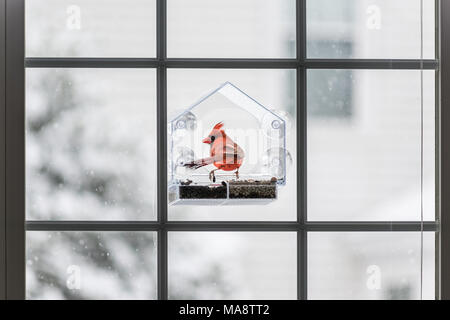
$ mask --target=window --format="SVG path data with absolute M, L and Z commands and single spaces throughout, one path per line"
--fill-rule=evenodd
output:
M 94 1 L 26 0 L 10 6 L 17 17 L 25 11 L 26 32 L 24 128 L 16 138 L 25 137 L 25 182 L 16 181 L 13 187 L 26 192 L 15 209 L 26 212 L 26 257 L 21 260 L 26 271 L 26 299 L 434 299 L 439 297 L 439 241 L 438 174 L 439 62 L 437 33 L 439 5 L 433 0 L 366 1 L 354 0 L 245 0 L 224 2 L 208 0 L 134 0 Z M 194 201 L 175 204 L 171 197 L 171 167 L 208 152 L 202 144 L 196 150 L 187 144 L 174 151 L 172 120 L 181 114 L 187 117 L 182 129 L 199 130 L 201 139 L 212 129 L 203 126 L 199 115 L 185 111 L 225 82 L 256 103 L 270 119 L 277 119 L 284 135 L 275 139 L 263 128 L 264 139 L 276 140 L 277 154 L 283 156 L 283 179 L 276 178 L 276 197 L 267 201 L 230 201 L 226 203 Z M 208 179 L 209 168 L 198 174 L 204 185 L 230 189 L 232 179 L 219 172 L 218 183 Z M 222 121 L 242 115 L 223 111 L 207 121 Z M 255 182 L 243 169 L 240 178 L 246 184 Z M 187 171 L 182 187 L 191 185 L 192 171 Z M 259 160 L 271 163 L 272 147 Z M 12 150 L 10 161 L 22 155 Z

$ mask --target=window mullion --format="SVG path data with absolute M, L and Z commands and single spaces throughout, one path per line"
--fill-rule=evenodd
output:
M 168 235 L 165 226 L 167 220 L 167 75 L 166 62 L 167 58 L 166 54 L 167 32 L 167 7 L 166 0 L 157 0 L 157 58 L 159 62 L 157 70 L 157 140 L 158 163 L 157 166 L 158 170 L 157 175 L 157 211 L 158 221 L 161 227 L 158 233 L 158 244 L 157 263 L 158 269 L 157 274 L 158 300 L 168 300 L 168 265 L 167 261 L 168 253 Z
M 306 120 L 306 71 L 304 64 L 306 57 L 306 48 L 307 44 L 306 31 L 306 0 L 297 0 L 296 21 L 297 29 L 296 44 L 297 52 L 297 59 L 298 61 L 296 91 L 297 115 L 297 172 L 299 173 L 297 181 L 297 191 L 299 196 L 297 198 L 297 221 L 300 225 L 297 235 L 297 291 L 298 299 L 303 300 L 307 300 L 307 231 L 304 227 L 307 220 L 306 215 L 307 184 L 306 167 L 306 161 L 307 157 L 306 148 L 306 137 L 307 133 Z
M 21 300 L 25 299 L 25 169 L 25 125 L 24 121 L 25 115 L 25 95 L 24 44 L 25 27 L 24 18 L 24 0 L 6 0 L 6 28 L 5 37 L 6 41 L 5 52 L 6 61 L 5 80 L 6 84 L 5 125 L 5 197 L 6 201 L 5 210 L 6 219 L 5 223 L 6 245 L 6 299 Z

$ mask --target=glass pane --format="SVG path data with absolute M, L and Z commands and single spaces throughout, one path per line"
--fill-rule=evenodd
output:
M 291 58 L 296 56 L 295 45 L 296 32 L 295 13 L 295 0 L 230 0 L 226 1 L 210 0 L 167 0 L 168 18 L 168 57 L 207 58 Z
M 65 219 L 76 220 L 155 220 L 156 178 L 156 88 L 155 70 L 95 69 L 28 69 L 26 85 L 26 177 L 27 219 L 61 220 Z
M 296 233 L 292 232 L 224 232 L 205 232 L 201 233 L 179 232 L 171 232 L 169 236 L 169 299 L 296 299 L 297 266 L 296 241 Z
M 105 1 L 79 0 L 26 0 L 26 55 L 30 57 L 52 56 L 57 57 L 154 57 L 156 53 L 156 0 L 109 0 Z
M 168 146 L 169 168 L 169 217 L 173 220 L 296 220 L 296 115 L 295 70 L 207 70 L 169 69 L 168 74 L 168 116 L 170 129 Z M 219 160 L 202 167 L 187 167 L 187 163 L 210 156 L 214 143 L 201 143 L 219 121 L 223 123 L 224 141 L 232 140 L 236 145 L 236 161 L 239 166 L 222 167 L 214 172 L 214 178 L 208 174 L 218 168 Z M 201 99 L 201 103 L 195 109 L 189 108 Z M 234 162 L 234 155 L 229 156 L 225 161 Z M 234 150 L 234 144 L 230 142 L 230 150 Z
M 435 71 L 424 71 L 423 115 L 421 111 L 421 71 L 401 70 L 308 70 L 308 135 L 308 220 L 355 221 L 421 221 L 421 201 L 423 201 L 423 220 L 434 220 L 435 202 Z M 422 121 L 423 119 L 423 155 L 421 155 Z M 423 189 L 421 189 L 422 169 L 423 167 Z
M 84 299 L 156 299 L 156 234 L 152 232 L 137 232 L 133 233 L 119 232 L 40 232 L 27 232 L 27 251 L 26 255 L 27 269 L 26 277 L 27 299 Z
M 423 274 L 421 270 L 421 232 L 375 232 L 365 233 L 361 232 L 319 233 L 314 232 L 308 234 L 308 299 L 435 299 L 435 264 L 434 260 L 435 244 L 434 233 L 430 232 L 423 233 Z M 422 289 L 421 291 L 421 277 L 422 275 Z
M 435 58 L 435 0 L 424 0 L 422 9 L 420 0 L 307 0 L 307 35 L 308 43 L 307 54 L 309 58 L 353 58 L 376 59 L 421 59 L 421 47 L 423 44 L 423 57 L 428 59 Z M 423 21 L 423 28 L 420 27 Z

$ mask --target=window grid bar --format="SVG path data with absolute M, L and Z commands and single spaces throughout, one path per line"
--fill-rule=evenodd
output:
M 308 284 L 308 275 L 307 271 L 308 259 L 308 252 L 307 248 L 308 244 L 307 245 L 308 232 L 307 230 L 303 230 L 298 232 L 297 244 L 297 248 L 298 258 L 297 256 L 299 272 L 297 273 L 297 277 L 298 289 L 297 287 L 298 295 L 298 300 L 307 300 Z
M 265 222 L 257 221 L 252 222 L 244 221 L 240 222 L 218 221 L 214 222 L 206 221 L 185 221 L 181 222 L 173 221 L 169 221 L 163 224 L 157 221 L 27 221 L 26 226 L 26 231 L 133 231 L 158 231 L 162 230 L 169 231 L 249 231 L 266 231 L 270 232 L 285 231 L 329 232 L 374 232 L 397 231 L 414 232 L 421 231 L 421 221 L 397 222 L 378 221 L 360 222 L 311 222 L 301 223 L 293 221 L 289 222 L 269 221 Z M 424 231 L 438 231 L 438 223 L 432 221 L 424 222 Z
M 407 69 L 416 70 L 429 69 L 434 70 L 438 69 L 439 63 L 437 59 L 403 59 L 399 60 L 395 59 L 391 60 L 387 59 L 305 59 L 304 66 L 310 69 L 387 69 L 391 70 L 400 69 Z
M 158 155 L 157 160 L 157 212 L 158 222 L 161 227 L 158 231 L 158 256 L 157 260 L 158 264 L 158 300 L 167 300 L 168 296 L 167 259 L 168 244 L 167 241 L 167 231 L 164 227 L 168 219 L 167 216 L 167 134 L 167 113 L 166 109 L 167 101 L 167 71 L 165 67 L 158 67 L 157 72 L 157 135 L 157 151 Z
M 297 108 L 297 170 L 298 174 L 297 189 L 298 198 L 297 203 L 297 220 L 302 226 L 297 235 L 297 296 L 298 300 L 307 300 L 307 239 L 307 232 L 306 228 L 307 216 L 307 123 L 306 78 L 307 74 L 306 67 L 307 49 L 306 0 L 297 0 L 296 20 L 297 30 L 297 58 L 298 62 L 296 90 Z
M 441 90 L 440 86 L 441 80 L 441 74 L 442 70 L 437 70 L 435 73 L 435 99 L 436 103 L 435 110 L 435 188 L 436 192 L 435 197 L 435 205 L 436 219 L 440 225 L 440 214 L 441 210 L 440 197 L 440 189 L 441 176 L 440 172 L 441 168 L 440 166 L 441 152 L 440 141 L 441 139 L 440 134 L 441 126 L 440 121 L 441 117 L 440 113 L 441 105 Z M 440 256 L 441 258 L 440 248 L 441 232 L 439 226 L 436 231 L 435 242 L 435 299 L 441 299 L 441 283 L 440 279 L 441 265 Z M 438 61 L 441 61 L 441 33 L 441 7 L 440 0 L 435 0 L 435 56 Z
M 423 64 L 423 68 L 429 70 L 437 70 L 440 62 L 436 59 L 426 59 L 422 60 L 418 59 L 397 60 L 383 59 L 272 59 L 197 59 L 155 58 L 25 58 L 25 66 L 28 68 L 156 68 L 160 67 L 173 68 L 225 68 L 248 69 L 294 69 L 299 68 L 320 69 L 404 69 L 421 70 Z
M 307 222 L 306 189 L 307 130 L 306 117 L 306 83 L 307 69 L 387 69 L 438 70 L 439 63 L 437 59 L 419 60 L 359 59 L 306 59 L 306 0 L 297 0 L 296 19 L 297 30 L 296 41 L 297 59 L 187 59 L 167 58 L 167 7 L 166 0 L 157 0 L 157 58 L 25 58 L 25 68 L 157 68 L 157 149 L 158 153 L 157 192 L 157 212 L 158 220 L 154 222 L 134 221 L 26 221 L 26 231 L 156 231 L 158 235 L 158 277 L 157 281 L 158 299 L 168 300 L 168 231 L 181 231 L 204 232 L 212 231 L 235 232 L 253 231 L 258 232 L 297 232 L 297 265 L 298 299 L 307 300 L 307 232 L 374 232 L 395 231 L 408 232 L 421 231 L 421 222 Z M 180 222 L 168 221 L 167 192 L 167 68 L 274 69 L 297 69 L 296 95 L 297 99 L 297 167 L 299 175 L 296 187 L 300 190 L 297 204 L 297 222 L 231 222 L 227 221 L 209 222 L 186 221 Z M 438 222 L 424 222 L 423 231 L 437 232 Z
M 163 62 L 166 58 L 166 44 L 167 35 L 166 31 L 167 25 L 167 11 L 166 0 L 157 0 L 157 57 L 158 61 L 157 68 L 157 165 L 157 215 L 160 228 L 157 231 L 157 294 L 158 300 L 168 300 L 168 235 L 165 225 L 168 220 L 167 215 L 167 71 L 166 66 Z

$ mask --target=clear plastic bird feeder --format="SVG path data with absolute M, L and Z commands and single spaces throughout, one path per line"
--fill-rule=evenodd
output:
M 231 83 L 226 82 L 170 121 L 168 125 L 168 143 L 169 149 L 168 166 L 169 204 L 174 205 L 222 205 L 263 204 L 277 200 L 278 188 L 286 183 L 286 121 L 281 117 L 259 103 Z M 239 146 L 243 152 L 239 153 L 239 167 L 232 164 L 237 163 L 237 155 L 228 158 L 230 165 L 226 167 L 230 170 L 221 170 L 218 163 L 223 162 L 219 155 L 223 147 L 216 148 L 219 140 L 209 143 L 204 142 L 215 126 L 223 122 L 222 133 L 235 146 Z M 205 164 L 202 159 L 210 159 L 212 151 L 217 162 Z M 188 163 L 201 163 L 201 167 L 191 168 Z M 214 170 L 213 180 L 210 173 Z

